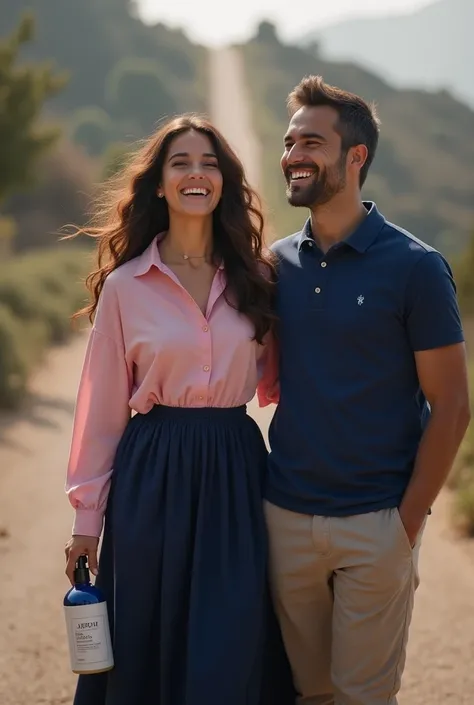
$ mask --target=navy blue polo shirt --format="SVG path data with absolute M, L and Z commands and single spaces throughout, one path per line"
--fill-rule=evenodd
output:
M 414 353 L 464 341 L 452 272 L 440 253 L 386 220 L 373 203 L 365 202 L 369 214 L 349 237 L 323 254 L 314 241 L 309 219 L 302 231 L 277 242 L 272 247 L 278 258 L 277 310 L 280 321 L 280 400 L 269 430 L 270 451 L 267 500 L 291 511 L 328 516 L 344 516 L 398 506 L 410 477 L 422 433 L 429 416 L 429 408 L 418 381 Z

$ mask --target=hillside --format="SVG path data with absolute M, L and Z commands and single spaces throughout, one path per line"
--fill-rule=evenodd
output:
M 88 106 L 103 109 L 115 118 L 113 99 L 114 85 L 117 81 L 117 72 L 129 62 L 135 70 L 155 70 L 167 95 L 164 113 L 169 111 L 170 105 L 177 112 L 189 110 L 203 110 L 206 105 L 206 90 L 204 74 L 205 50 L 191 43 L 182 32 L 169 29 L 163 25 L 147 26 L 135 15 L 133 0 L 81 0 L 77 2 L 58 2 L 54 0 L 15 0 L 15 2 L 0 3 L 0 25 L 2 34 L 8 33 L 17 23 L 22 12 L 30 10 L 34 15 L 36 22 L 36 40 L 25 54 L 26 58 L 53 61 L 56 66 L 70 74 L 69 86 L 51 103 L 53 109 L 63 114 Z M 145 93 L 142 100 L 146 103 L 151 99 Z
M 472 28 L 474 24 L 474 3 L 470 0 L 438 0 L 414 13 L 381 17 L 349 20 L 326 27 L 319 31 L 312 30 L 302 40 L 318 40 L 325 57 L 332 60 L 350 60 L 387 78 L 393 84 L 402 87 L 412 87 L 433 89 L 448 88 L 458 97 L 474 107 L 474 82 L 471 68 L 474 64 L 474 44 L 472 40 Z
M 207 53 L 204 48 L 194 44 L 179 30 L 172 30 L 161 24 L 147 26 L 135 15 L 133 0 L 82 0 L 78 2 L 50 0 L 17 0 L 5 3 L 0 1 L 0 45 L 16 29 L 23 13 L 32 14 L 34 29 L 32 39 L 21 46 L 15 69 L 21 74 L 23 66 L 46 64 L 53 66 L 55 74 L 68 76 L 65 87 L 45 103 L 40 118 L 59 125 L 62 135 L 60 145 L 38 166 L 37 174 L 40 178 L 35 189 L 23 189 L 3 204 L 3 214 L 14 219 L 17 231 L 13 247 L 16 251 L 57 243 L 59 229 L 67 223 L 81 224 L 87 215 L 91 195 L 96 191 L 96 183 L 115 169 L 130 144 L 147 136 L 162 118 L 186 111 L 205 111 L 207 107 Z
M 269 23 L 262 23 L 256 38 L 241 47 L 245 58 L 248 79 L 254 102 L 254 117 L 263 145 L 264 163 L 263 167 L 265 196 L 272 213 L 278 235 L 282 236 L 297 229 L 304 219 L 304 213 L 286 205 L 283 180 L 279 166 L 283 137 L 288 121 L 285 103 L 286 95 L 306 73 L 322 74 L 326 81 L 360 94 L 367 100 L 376 102 L 382 122 L 382 133 L 378 151 L 364 190 L 364 196 L 375 200 L 386 216 L 444 251 L 458 252 L 465 246 L 474 222 L 474 112 L 445 92 L 433 93 L 411 90 L 397 90 L 381 79 L 354 64 L 329 62 L 308 50 L 280 43 Z

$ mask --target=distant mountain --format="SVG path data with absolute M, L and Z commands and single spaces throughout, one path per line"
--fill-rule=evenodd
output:
M 401 87 L 418 87 L 432 89 L 446 88 L 459 98 L 474 106 L 474 43 L 473 39 L 474 23 L 474 0 L 439 0 L 415 13 L 374 18 L 348 20 L 309 33 L 303 37 L 303 42 L 316 41 L 320 43 L 321 52 L 327 59 L 346 60 L 356 62 L 392 83 Z
M 285 102 L 288 92 L 307 74 L 321 74 L 326 81 L 359 94 L 367 100 L 376 102 L 382 123 L 379 147 L 364 190 L 365 197 L 376 201 L 386 216 L 447 253 L 453 253 L 464 248 L 474 226 L 474 111 L 444 91 L 434 93 L 418 90 L 396 88 L 376 75 L 352 63 L 329 61 L 311 50 L 280 42 L 271 23 L 262 23 L 256 38 L 241 47 L 245 60 L 255 123 L 263 148 L 263 189 L 277 234 L 281 237 L 299 228 L 306 213 L 286 205 L 283 180 L 279 166 L 283 136 L 289 122 Z

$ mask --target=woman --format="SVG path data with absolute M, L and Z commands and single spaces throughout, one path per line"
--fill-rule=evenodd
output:
M 66 488 L 75 512 L 73 535 L 66 547 L 67 575 L 71 580 L 77 556 L 86 553 L 94 573 L 97 565 L 97 548 L 105 512 L 105 525 L 98 580 L 108 600 L 116 668 L 105 674 L 80 676 L 74 705 L 292 705 L 293 696 L 287 664 L 266 592 L 266 538 L 261 500 L 266 451 L 260 431 L 245 411 L 264 369 L 272 377 L 273 265 L 263 253 L 263 221 L 238 159 L 220 133 L 204 119 L 184 115 L 163 126 L 136 157 L 125 174 L 123 191 L 111 195 L 103 223 L 89 233 L 99 237 L 99 267 L 88 279 L 93 301 L 87 310 L 94 322 L 79 389 Z

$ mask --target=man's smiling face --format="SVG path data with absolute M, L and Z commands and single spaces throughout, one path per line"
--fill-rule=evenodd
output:
M 341 135 L 336 131 L 338 112 L 330 106 L 304 107 L 298 109 L 291 119 L 284 141 L 285 146 L 281 161 L 281 167 L 287 183 L 287 197 L 290 205 L 311 208 L 328 202 L 346 187 L 346 169 L 347 153 L 342 151 Z

